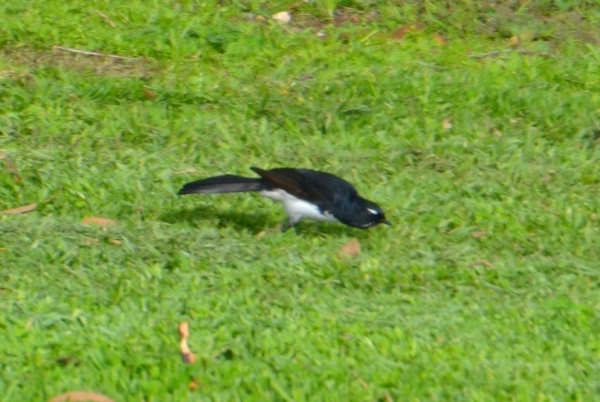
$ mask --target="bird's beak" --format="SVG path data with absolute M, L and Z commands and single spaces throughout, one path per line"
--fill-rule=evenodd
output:
M 391 222 L 387 219 L 383 219 L 379 222 L 387 225 L 391 225 L 390 226 L 392 225 Z

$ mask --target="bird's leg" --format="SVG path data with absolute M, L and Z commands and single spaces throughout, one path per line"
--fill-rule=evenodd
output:
M 284 232 L 291 228 L 294 228 L 297 233 L 298 230 L 296 225 L 297 221 L 293 221 L 292 218 L 288 218 L 282 223 L 281 228 L 282 228 L 281 231 Z

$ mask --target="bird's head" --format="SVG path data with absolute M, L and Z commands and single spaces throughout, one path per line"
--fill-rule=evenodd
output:
M 345 223 L 358 228 L 366 229 L 379 224 L 391 225 L 391 222 L 386 218 L 384 213 L 380 206 L 375 203 L 365 199 L 361 199 L 360 202 L 356 203 L 357 207 L 351 217 L 347 217 Z

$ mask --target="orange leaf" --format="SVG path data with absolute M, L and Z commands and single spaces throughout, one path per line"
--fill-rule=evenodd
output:
M 190 364 L 195 362 L 195 355 L 191 351 L 187 343 L 187 339 L 189 335 L 189 328 L 187 322 L 180 322 L 178 328 L 180 339 L 180 352 L 182 360 L 185 364 Z
M 421 30 L 423 27 L 423 25 L 419 23 L 412 23 L 407 25 L 406 25 L 399 28 L 395 31 L 392 33 L 392 37 L 397 39 L 401 39 L 408 31 L 412 29 L 417 30 Z
M 190 379 L 192 380 L 188 383 L 188 389 L 191 391 L 193 391 L 197 389 L 200 384 L 200 383 L 197 378 L 193 377 L 195 378 Z
M 72 391 L 64 393 L 55 396 L 47 402 L 114 402 L 114 400 L 103 395 L 98 393 L 86 391 Z
M 446 44 L 446 40 L 444 38 L 439 32 L 435 32 L 433 37 L 435 41 L 442 45 L 444 45 Z
M 37 203 L 33 203 L 31 204 L 30 204 L 1 211 L 0 210 L 0 215 L 7 215 L 20 214 L 30 212 L 36 209 L 38 205 Z
M 87 224 L 85 225 L 94 224 L 103 227 L 115 226 L 118 222 L 114 220 L 108 218 L 96 217 L 86 217 L 82 220 L 82 224 Z
M 360 245 L 359 241 L 355 238 L 354 238 L 340 248 L 340 253 L 347 255 L 351 257 L 357 257 L 360 253 Z

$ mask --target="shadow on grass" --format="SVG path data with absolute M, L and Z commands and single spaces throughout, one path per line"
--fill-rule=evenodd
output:
M 231 227 L 237 230 L 245 230 L 254 233 L 258 233 L 267 229 L 277 223 L 270 222 L 268 214 L 261 213 L 242 213 L 231 211 L 218 210 L 213 207 L 205 207 L 201 206 L 190 209 L 188 208 L 165 212 L 160 216 L 160 220 L 172 224 L 186 222 L 193 226 L 200 225 L 206 225 L 216 220 L 216 227 L 220 228 L 225 227 Z
M 192 209 L 186 208 L 163 213 L 159 218 L 161 221 L 173 224 L 186 222 L 193 226 L 206 224 L 212 221 L 217 221 L 216 226 L 218 228 L 228 227 L 238 230 L 244 230 L 254 234 L 257 234 L 264 231 L 280 231 L 279 227 L 283 225 L 285 216 L 282 210 L 280 221 L 274 221 L 269 214 L 259 212 L 239 213 L 241 212 L 219 210 L 208 206 L 205 207 L 201 206 Z M 365 237 L 368 231 L 360 229 L 354 229 L 338 223 L 321 222 L 310 220 L 306 220 L 299 223 L 293 228 L 287 229 L 301 236 L 311 237 L 318 236 L 336 236 L 349 235 L 360 239 Z

